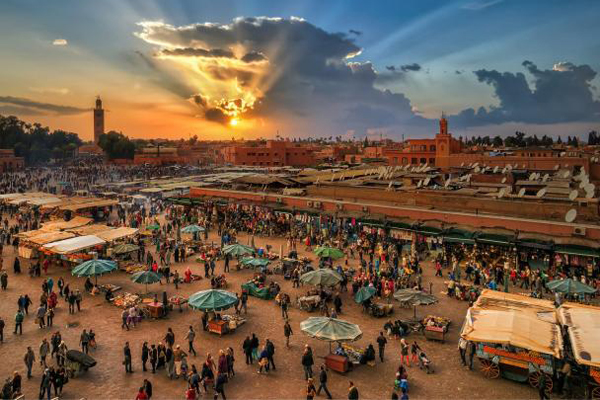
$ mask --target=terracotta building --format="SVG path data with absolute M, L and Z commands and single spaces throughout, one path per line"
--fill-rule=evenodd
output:
M 233 145 L 225 147 L 221 151 L 223 158 L 223 162 L 235 165 L 276 167 L 287 166 L 310 166 L 315 164 L 316 160 L 314 148 L 298 145 L 288 141 L 284 141 L 268 140 L 265 146 L 249 146 Z
M 14 155 L 14 150 L 10 149 L 0 149 L 0 172 L 7 172 L 19 170 L 24 167 L 24 157 L 18 157 Z

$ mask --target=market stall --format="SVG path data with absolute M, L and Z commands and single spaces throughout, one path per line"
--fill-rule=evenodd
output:
M 189 297 L 188 302 L 189 306 L 195 309 L 201 310 L 205 313 L 203 319 L 206 322 L 204 328 L 210 332 L 221 335 L 233 332 L 241 325 L 247 321 L 236 315 L 222 315 L 218 312 L 228 309 L 237 304 L 239 300 L 235 294 L 223 290 L 211 289 L 198 292 Z

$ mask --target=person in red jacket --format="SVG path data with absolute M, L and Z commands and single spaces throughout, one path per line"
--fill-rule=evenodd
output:
M 146 393 L 145 392 L 143 387 L 140 387 L 135 399 L 136 400 L 148 400 L 148 397 Z

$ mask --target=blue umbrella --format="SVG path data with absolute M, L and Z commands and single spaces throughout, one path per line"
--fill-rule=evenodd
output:
M 109 260 L 93 259 L 84 262 L 79 265 L 72 270 L 72 275 L 79 277 L 87 277 L 94 276 L 97 283 L 97 277 L 106 273 L 109 273 L 117 269 L 117 265 L 116 262 Z

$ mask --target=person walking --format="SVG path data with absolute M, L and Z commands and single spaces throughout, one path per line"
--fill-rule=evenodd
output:
M 15 315 L 15 327 L 14 334 L 17 334 L 17 330 L 21 336 L 22 334 L 22 326 L 24 318 L 24 315 L 21 309 L 19 309 Z
M 50 369 L 46 368 L 43 374 L 42 379 L 40 385 L 39 399 L 42 399 L 46 394 L 47 400 L 51 400 L 52 375 Z
M 152 344 L 151 347 L 149 355 L 152 368 L 152 374 L 156 373 L 156 369 L 158 360 L 158 349 L 157 349 L 155 344 Z
M 312 377 L 307 379 L 306 398 L 308 400 L 313 400 L 316 394 L 315 386 L 314 385 Z
M 321 389 L 322 391 L 323 389 L 326 394 L 328 399 L 332 399 L 332 396 L 327 387 L 328 375 L 326 369 L 324 365 L 323 364 L 320 368 L 319 379 L 319 387 L 317 391 L 316 390 L 316 395 L 320 395 Z
M 227 375 L 225 374 L 218 374 L 215 385 L 214 389 L 215 391 L 214 396 L 214 400 L 217 400 L 219 395 L 220 394 L 223 400 L 226 400 L 226 398 L 224 390 L 224 386 L 227 381 Z
M 31 347 L 27 347 L 27 350 L 24 356 L 24 362 L 26 366 L 27 370 L 27 377 L 29 380 L 32 376 L 32 368 L 35 361 L 35 355 Z
M 152 398 L 153 392 L 153 388 L 152 384 L 148 379 L 144 379 L 143 384 L 144 392 L 146 393 L 148 400 L 149 400 Z
M 410 367 L 409 351 L 409 347 L 410 347 L 404 338 L 402 338 L 401 341 L 401 357 L 400 364 L 402 365 L 404 361 L 405 360 L 406 360 L 406 364 Z
M 128 321 L 129 313 L 127 309 L 124 309 L 121 314 L 122 323 L 121 328 L 126 328 L 128 332 L 129 330 L 129 326 Z
M 467 365 L 466 358 L 467 345 L 467 341 L 461 337 L 460 336 L 458 343 L 458 348 L 460 356 L 462 366 L 466 366 Z
M 474 354 L 475 356 L 476 350 L 476 346 L 477 346 L 474 342 L 470 341 L 468 343 L 467 349 L 468 347 L 468 355 L 469 359 L 468 360 L 468 364 L 469 370 L 472 370 L 473 368 Z
M 267 338 L 265 342 L 265 348 L 267 352 L 267 362 L 268 360 L 267 371 L 271 368 L 276 371 L 276 367 L 274 363 L 274 359 L 275 347 L 273 343 Z
M 251 342 L 250 344 L 252 352 L 252 356 L 253 360 L 258 360 L 259 352 L 258 350 L 259 348 L 260 343 L 258 338 L 253 332 L 252 335 Z
M 178 344 L 173 352 L 174 368 L 175 379 L 176 378 L 177 380 L 182 373 L 182 365 L 184 358 L 188 355 L 182 350 Z
M 288 312 L 288 308 L 289 304 L 288 303 L 288 299 L 286 295 L 284 295 L 282 296 L 281 305 L 282 316 L 286 321 L 289 317 Z
M 387 340 L 384 335 L 381 331 L 380 334 L 377 339 L 380 360 L 383 364 L 384 360 L 384 357 L 385 347 L 387 343 Z
M 348 399 L 351 400 L 359 400 L 359 394 L 358 390 L 352 381 L 349 381 Z
M 312 378 L 313 373 L 312 368 L 314 364 L 313 355 L 312 357 L 312 352 L 308 346 L 309 345 L 306 345 L 303 353 L 301 361 L 306 379 Z
M 89 348 L 89 342 L 90 338 L 89 335 L 85 329 L 84 329 L 80 337 L 80 343 L 82 350 L 82 351 L 84 354 L 88 354 Z
M 133 372 L 132 367 L 132 359 L 131 350 L 129 344 L 129 342 L 126 342 L 123 351 L 124 357 L 124 361 L 123 363 L 125 367 L 125 372 L 127 373 L 131 373 Z
M 146 365 L 149 357 L 150 350 L 149 350 L 147 341 L 144 341 L 143 343 L 141 352 L 142 366 L 144 372 L 147 371 Z
M 169 379 L 172 379 L 174 375 L 174 358 L 173 349 L 169 346 L 167 345 L 165 350 L 166 360 L 166 372 Z
M 290 346 L 289 342 L 290 340 L 290 336 L 293 335 L 293 331 L 291 325 L 289 324 L 289 320 L 286 320 L 285 324 L 284 325 L 284 335 L 286 338 L 286 347 L 289 348 Z
M 185 338 L 187 339 L 188 343 L 188 351 L 191 355 L 193 353 L 195 358 L 197 356 L 196 351 L 194 348 L 193 344 L 196 334 L 194 330 L 192 325 L 191 324 Z
M 46 359 L 48 354 L 50 353 L 50 345 L 46 338 L 44 338 L 41 343 L 39 347 L 40 365 L 44 367 L 47 367 Z
M 4 335 L 5 322 L 4 321 L 2 317 L 0 315 L 0 343 L 3 343 Z

